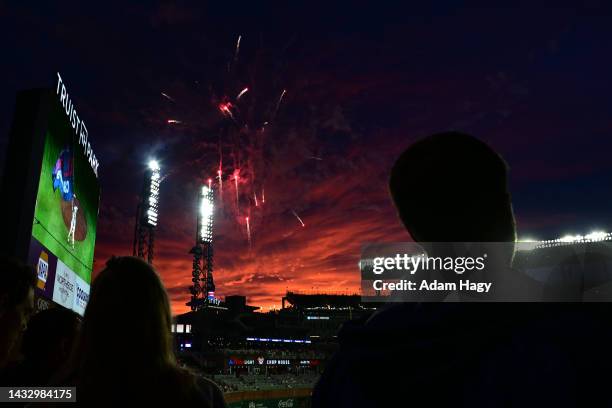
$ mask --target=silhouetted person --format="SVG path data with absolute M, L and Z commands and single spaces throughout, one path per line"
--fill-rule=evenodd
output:
M 418 141 L 400 155 L 392 170 L 389 183 L 390 193 L 401 220 L 412 237 L 417 242 L 514 242 L 516 237 L 515 223 L 507 180 L 507 166 L 503 159 L 486 144 L 470 136 L 459 133 L 441 133 Z
M 225 407 L 224 398 L 218 386 L 212 382 L 196 376 L 177 365 L 172 347 L 171 324 L 171 313 L 167 294 L 159 277 L 152 267 L 139 258 L 129 257 L 118 257 L 109 260 L 104 270 L 100 272 L 92 284 L 89 301 L 83 319 L 80 336 L 75 349 L 72 370 L 62 382 L 66 385 L 76 385 L 77 402 L 87 405 L 122 406 L 133 404 L 140 406 L 178 406 Z
M 8 366 L 18 349 L 21 335 L 26 328 L 30 317 L 34 309 L 34 288 L 36 281 L 36 275 L 33 269 L 12 258 L 0 256 L 0 386 L 11 383 L 12 373 Z
M 72 311 L 61 307 L 57 307 L 39 312 L 32 317 L 23 336 L 22 347 L 23 360 L 17 368 L 15 374 L 15 378 L 12 385 L 27 386 L 47 386 L 50 381 L 66 363 L 69 359 L 76 341 L 80 325 L 80 320 L 78 315 Z
M 415 242 L 429 243 L 427 249 L 429 256 L 454 257 L 471 255 L 457 252 L 458 248 L 445 243 L 495 243 L 481 246 L 480 254 L 487 253 L 487 269 L 479 276 L 474 272 L 466 272 L 461 275 L 450 273 L 441 279 L 455 281 L 468 278 L 493 281 L 494 285 L 489 297 L 508 301 L 539 300 L 542 296 L 542 286 L 521 272 L 510 269 L 514 253 L 514 244 L 516 240 L 516 226 L 508 184 L 508 167 L 503 158 L 485 143 L 471 136 L 456 132 L 448 132 L 434 135 L 418 141 L 400 155 L 392 169 L 389 182 L 389 191 L 400 219 Z M 459 297 L 470 297 L 459 291 Z M 440 275 L 430 277 L 440 279 Z
M 601 403 L 606 391 L 605 380 L 592 374 L 598 369 L 608 367 L 610 360 L 607 345 L 612 337 L 606 324 L 588 319 L 561 305 L 525 303 L 398 303 L 382 309 L 365 321 L 346 323 L 339 334 L 340 349 L 327 366 L 313 393 L 313 407 L 433 406 L 574 406 L 578 404 Z M 507 166 L 501 157 L 486 144 L 466 134 L 449 132 L 434 135 L 416 142 L 401 155 L 392 169 L 389 188 L 400 218 L 415 242 L 508 242 L 510 250 L 517 235 L 507 180 Z M 506 255 L 508 263 L 512 256 L 512 250 Z

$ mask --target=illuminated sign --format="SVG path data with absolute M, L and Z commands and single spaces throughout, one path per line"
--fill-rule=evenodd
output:
M 79 145 L 81 145 L 90 165 L 93 170 L 95 175 L 98 176 L 98 169 L 99 163 L 88 140 L 88 132 L 84 121 L 78 116 L 77 111 L 68 93 L 64 83 L 58 71 L 57 76 L 58 81 L 57 84 L 56 93 L 68 118 L 70 124 L 78 138 Z
M 237 366 L 264 365 L 289 365 L 314 366 L 319 364 L 319 360 L 301 360 L 279 359 L 272 358 L 268 359 L 262 356 L 255 358 L 247 358 L 231 357 L 228 361 L 228 365 Z
M 214 292 L 209 292 L 209 295 L 206 299 L 208 304 L 216 305 L 220 305 L 221 304 L 221 300 L 219 298 L 215 298 L 213 293 Z M 210 295 L 210 293 L 212 293 L 212 295 Z
M 277 359 L 279 360 L 273 359 L 268 359 L 266 362 L 267 365 L 288 365 L 290 364 L 290 360 L 286 359 Z
M 273 339 L 265 338 L 247 337 L 246 340 L 247 341 L 269 342 L 274 342 L 295 343 L 301 343 L 312 344 L 311 340 L 293 339 Z

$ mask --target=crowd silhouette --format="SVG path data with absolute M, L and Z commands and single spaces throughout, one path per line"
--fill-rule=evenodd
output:
M 220 407 L 226 406 L 222 392 L 216 384 L 177 365 L 172 346 L 170 306 L 165 289 L 158 275 L 152 267 L 141 259 L 133 257 L 113 257 L 92 283 L 89 301 L 82 322 L 70 311 L 57 309 L 42 311 L 30 319 L 33 308 L 33 290 L 36 279 L 32 269 L 10 259 L 3 258 L 1 274 L 2 284 L 0 320 L 2 325 L 2 386 L 76 386 L 77 402 L 83 405 L 119 406 L 125 404 L 146 405 Z M 15 346 L 22 342 L 23 357 L 21 363 L 13 363 L 19 350 Z

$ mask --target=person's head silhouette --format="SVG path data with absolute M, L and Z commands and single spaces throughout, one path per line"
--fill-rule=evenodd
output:
M 18 385 L 47 385 L 70 357 L 75 340 L 78 334 L 80 323 L 79 316 L 71 310 L 59 307 L 40 311 L 31 318 L 23 337 L 22 348 L 23 360 L 17 373 Z M 41 347 L 41 339 L 44 339 L 44 347 Z
M 392 197 L 401 219 L 413 239 L 418 242 L 514 242 L 516 238 L 515 224 L 507 181 L 507 166 L 503 159 L 487 144 L 469 135 L 456 132 L 446 132 L 433 135 L 417 141 L 400 155 L 392 170 L 389 184 Z
M 36 281 L 36 274 L 32 268 L 11 257 L 0 256 L 0 369 L 4 368 L 18 348 L 21 335 L 26 328 L 29 319 L 34 310 L 34 288 Z
M 113 257 L 108 261 L 105 269 L 101 271 L 93 282 L 88 303 L 82 323 L 81 333 L 74 354 L 75 376 L 81 400 L 90 402 L 100 398 L 98 391 L 103 385 L 108 391 L 104 397 L 114 402 L 128 398 L 128 388 L 139 389 L 148 382 L 157 393 L 163 393 L 167 388 L 161 387 L 161 379 L 176 368 L 172 346 L 171 330 L 171 314 L 168 298 L 164 287 L 158 275 L 151 266 L 139 258 L 127 257 Z
M 115 405 L 136 399 L 143 405 L 177 405 L 220 406 L 223 397 L 217 386 L 208 381 L 204 383 L 190 372 L 179 367 L 174 354 L 171 330 L 172 318 L 168 296 L 160 278 L 152 266 L 137 257 L 113 257 L 107 263 L 105 269 L 100 272 L 92 284 L 88 303 L 83 320 L 79 339 L 74 351 L 72 372 L 67 375 L 66 383 L 76 382 L 79 401 L 99 405 Z
M 83 321 L 81 336 L 78 347 L 81 368 L 88 372 L 95 372 L 99 370 L 113 370 L 120 364 L 124 364 L 123 370 L 147 370 L 153 367 L 157 369 L 174 365 L 171 332 L 171 314 L 168 298 L 164 287 L 158 275 L 150 265 L 138 258 L 132 257 L 114 257 L 108 261 L 105 269 L 101 271 L 92 284 L 90 296 Z

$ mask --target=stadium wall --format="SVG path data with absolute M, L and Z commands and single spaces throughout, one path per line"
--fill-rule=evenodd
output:
M 268 390 L 258 391 L 246 391 L 226 393 L 225 398 L 229 408 L 306 408 L 310 407 L 312 389 L 306 388 L 304 389 Z

